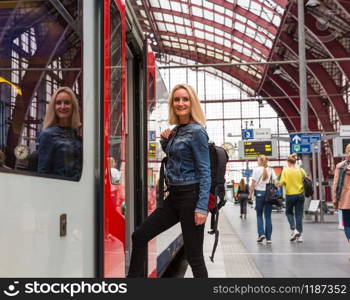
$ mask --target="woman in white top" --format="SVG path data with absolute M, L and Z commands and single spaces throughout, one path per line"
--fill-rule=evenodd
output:
M 255 194 L 257 221 L 258 237 L 257 242 L 260 243 L 266 238 L 267 243 L 271 243 L 272 228 L 271 215 L 272 209 L 272 205 L 265 202 L 266 185 L 270 180 L 271 176 L 273 182 L 277 187 L 278 183 L 277 178 L 272 168 L 268 168 L 268 158 L 264 155 L 258 156 L 258 165 L 253 171 L 252 178 L 252 182 L 250 187 L 250 191 L 248 199 L 252 199 L 253 191 Z M 264 227 L 263 213 L 265 220 L 265 225 Z

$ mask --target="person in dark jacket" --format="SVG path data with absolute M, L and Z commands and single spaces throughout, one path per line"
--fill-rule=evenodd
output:
M 165 175 L 167 179 L 169 190 L 169 195 L 163 202 L 162 207 L 156 209 L 132 235 L 132 253 L 128 277 L 143 277 L 143 266 L 147 256 L 147 242 L 180 221 L 181 225 L 186 255 L 194 277 L 207 278 L 208 274 L 203 255 L 204 226 L 208 212 L 208 202 L 211 183 L 209 150 L 208 145 L 208 136 L 204 128 L 205 118 L 197 95 L 193 88 L 186 84 L 179 84 L 174 87 L 169 97 L 169 125 L 176 125 L 173 130 L 167 129 L 161 133 L 161 145 L 167 156 Z
M 238 200 L 239 198 L 240 206 L 240 218 L 242 219 L 246 219 L 247 217 L 247 205 L 249 193 L 249 188 L 248 184 L 246 184 L 244 179 L 243 177 L 240 181 L 238 190 L 237 195 Z
M 37 169 L 38 173 L 48 174 L 66 177 L 75 180 L 79 180 L 81 175 L 82 165 L 82 143 L 81 138 L 78 133 L 78 129 L 81 125 L 80 121 L 78 101 L 73 91 L 68 87 L 60 87 L 54 93 L 48 105 L 43 124 L 43 129 L 40 134 L 38 140 L 39 144 L 38 155 L 38 165 Z

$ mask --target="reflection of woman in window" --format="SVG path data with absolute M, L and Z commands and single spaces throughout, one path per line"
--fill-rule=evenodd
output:
M 78 181 L 81 175 L 82 163 L 82 145 L 81 138 L 78 134 L 77 130 L 81 125 L 80 120 L 78 102 L 74 92 L 68 87 L 60 87 L 53 95 L 49 103 L 43 124 L 43 130 L 39 136 L 38 173 L 50 174 L 67 177 Z

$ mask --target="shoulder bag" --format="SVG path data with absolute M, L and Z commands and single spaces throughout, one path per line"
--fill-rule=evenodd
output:
M 271 169 L 270 179 L 268 183 L 266 185 L 265 202 L 272 205 L 281 206 L 282 204 L 282 199 L 281 195 L 278 194 L 278 190 L 274 183 L 272 181 L 272 171 Z

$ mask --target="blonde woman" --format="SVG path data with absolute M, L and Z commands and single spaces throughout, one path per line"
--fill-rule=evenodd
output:
M 250 188 L 250 193 L 247 199 L 252 199 L 253 192 L 255 196 L 256 206 L 257 223 L 258 237 L 257 242 L 260 243 L 266 239 L 266 241 L 269 245 L 271 243 L 272 229 L 271 212 L 272 214 L 272 205 L 265 202 L 266 185 L 271 179 L 277 187 L 278 184 L 277 177 L 273 169 L 268 167 L 268 158 L 264 155 L 258 156 L 258 165 L 253 171 L 252 178 L 252 182 Z
M 67 177 L 74 180 L 79 180 L 81 174 L 82 164 L 82 143 L 81 138 L 77 132 L 81 124 L 80 121 L 78 101 L 73 91 L 68 87 L 60 87 L 53 95 L 48 105 L 43 124 L 43 129 L 38 138 L 39 143 L 38 156 L 38 172 L 41 173 Z
M 285 190 L 286 198 L 286 214 L 288 221 L 290 225 L 291 232 L 290 241 L 294 241 L 303 242 L 303 215 L 305 198 L 304 196 L 303 179 L 306 175 L 304 169 L 296 167 L 297 156 L 296 152 L 292 154 L 287 157 L 287 167 L 283 168 L 280 181 L 280 185 L 284 186 Z
M 167 155 L 166 174 L 169 190 L 169 196 L 164 201 L 162 208 L 157 208 L 132 235 L 132 253 L 128 277 L 140 277 L 144 275 L 142 271 L 146 258 L 148 241 L 179 222 L 181 223 L 182 232 L 187 259 L 192 269 L 193 276 L 204 278 L 208 276 L 203 254 L 204 226 L 208 212 L 208 202 L 211 183 L 208 136 L 204 128 L 205 118 L 197 95 L 192 87 L 186 84 L 179 84 L 173 88 L 169 98 L 169 123 L 176 126 L 173 130 L 167 129 L 161 133 L 161 144 L 164 151 Z

